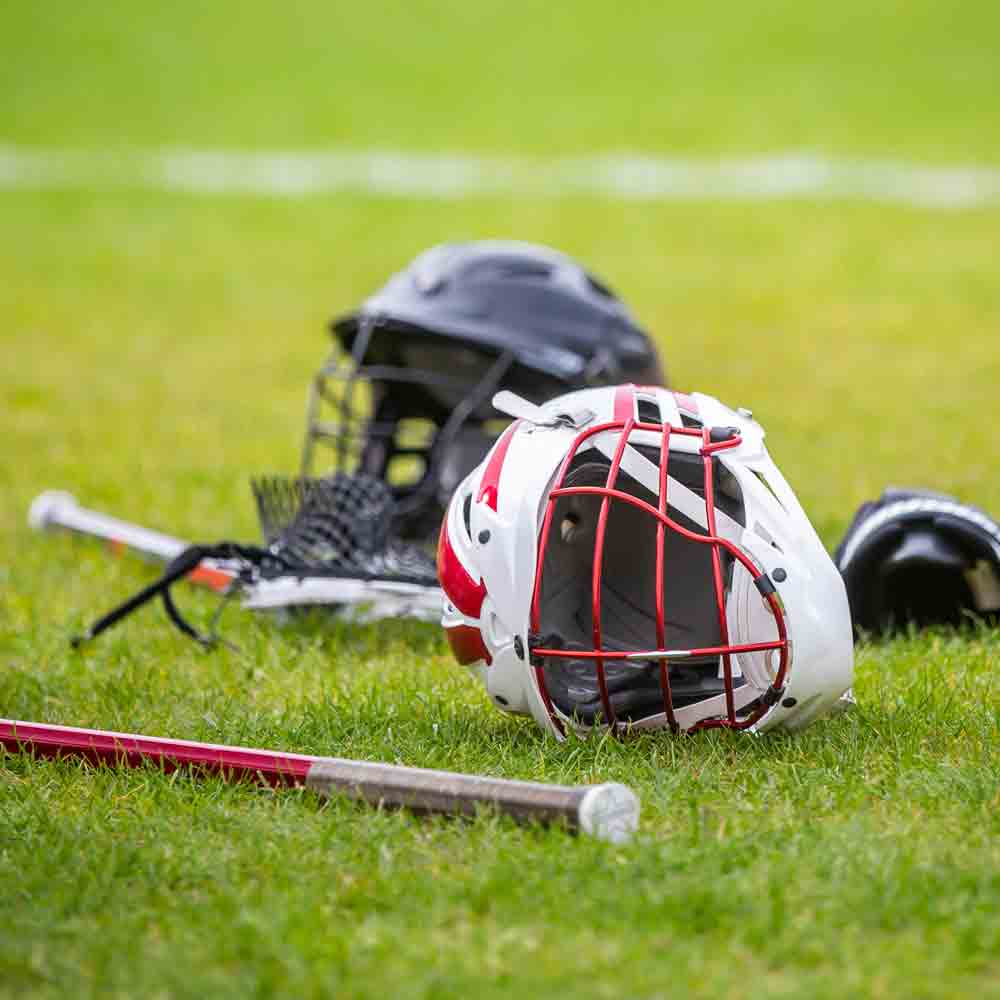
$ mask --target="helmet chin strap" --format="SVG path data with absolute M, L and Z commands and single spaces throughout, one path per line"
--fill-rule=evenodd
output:
M 667 476 L 669 504 L 699 526 L 704 531 L 708 530 L 706 510 L 704 499 L 672 476 Z M 654 495 L 659 497 L 659 467 L 633 448 L 627 445 L 619 467 Z M 716 528 L 720 535 L 732 541 L 739 541 L 745 528 L 717 506 L 715 510 Z M 599 434 L 593 440 L 594 447 L 610 460 L 614 460 L 615 446 L 607 439 L 609 435 Z

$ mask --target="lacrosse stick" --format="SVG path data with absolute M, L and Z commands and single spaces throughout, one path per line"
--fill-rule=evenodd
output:
M 640 804 L 633 790 L 616 782 L 586 786 L 565 786 L 488 777 L 332 757 L 315 756 L 0 719 L 0 744 L 8 750 L 55 758 L 77 757 L 99 764 L 138 767 L 149 761 L 167 770 L 188 767 L 236 781 L 254 781 L 275 786 L 303 785 L 327 797 L 338 794 L 380 807 L 405 807 L 416 812 L 471 816 L 486 805 L 521 822 L 563 822 L 572 829 L 618 844 L 629 839 L 637 827 Z
M 415 558 L 411 550 L 392 542 L 374 530 L 371 517 L 363 513 L 379 509 L 364 488 L 332 496 L 329 487 L 310 485 L 324 481 L 271 478 L 254 481 L 253 487 L 265 540 L 272 545 L 295 524 L 295 572 L 282 572 L 282 564 L 273 562 L 269 569 L 242 580 L 243 606 L 252 610 L 280 611 L 306 606 L 324 606 L 355 622 L 410 617 L 431 622 L 440 618 L 441 594 L 428 561 Z M 190 542 L 81 506 L 71 493 L 48 490 L 34 499 L 27 519 L 35 530 L 63 530 L 106 541 L 112 554 L 135 553 L 150 561 L 169 564 L 192 546 Z M 346 498 L 362 511 L 357 524 L 340 533 L 340 550 L 346 552 L 345 542 L 361 539 L 362 554 L 381 542 L 384 550 L 367 566 L 330 563 L 339 550 L 324 540 L 314 509 L 325 502 L 343 505 Z M 185 578 L 220 593 L 227 593 L 246 567 L 239 559 L 202 559 Z M 348 507 L 342 512 L 351 518 L 359 512 Z M 334 529 L 344 527 L 334 519 Z

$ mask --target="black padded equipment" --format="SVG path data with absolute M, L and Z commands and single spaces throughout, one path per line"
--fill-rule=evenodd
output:
M 878 500 L 862 504 L 834 555 L 845 582 L 855 628 L 857 632 L 887 632 L 906 626 L 956 625 L 973 618 L 995 619 L 1000 611 L 1000 526 L 982 510 L 945 494 L 911 489 L 886 489 Z

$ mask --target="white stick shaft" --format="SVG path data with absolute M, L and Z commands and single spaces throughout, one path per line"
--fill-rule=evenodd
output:
M 188 545 L 187 541 L 81 506 L 72 494 L 60 491 L 46 491 L 38 496 L 32 503 L 28 516 L 29 524 L 37 530 L 62 529 L 98 538 L 127 547 L 162 561 L 173 559 Z
M 35 498 L 30 507 L 28 517 L 29 524 L 37 530 L 64 530 L 107 541 L 114 551 L 130 550 L 157 562 L 169 562 L 182 552 L 191 543 L 182 539 L 81 506 L 72 494 L 62 491 L 46 491 Z M 203 583 L 217 590 L 224 590 L 234 575 L 231 569 L 219 562 L 206 559 L 190 577 L 194 582 Z

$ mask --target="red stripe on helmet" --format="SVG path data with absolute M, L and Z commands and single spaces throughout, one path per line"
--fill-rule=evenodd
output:
M 635 386 L 631 384 L 617 386 L 614 402 L 614 420 L 623 422 L 635 419 Z
M 477 583 L 470 575 L 460 561 L 455 553 L 448 536 L 446 515 L 440 532 L 437 553 L 437 570 L 439 582 L 450 602 L 464 615 L 471 618 L 479 618 L 483 601 L 486 595 L 486 587 L 481 581 Z
M 458 663 L 462 665 L 468 665 L 484 659 L 487 665 L 491 664 L 492 658 L 485 644 L 478 628 L 466 625 L 456 625 L 445 629 L 449 644 Z
M 476 502 L 485 502 L 492 510 L 497 511 L 499 477 L 513 436 L 521 420 L 516 420 L 506 429 L 500 437 L 490 456 L 483 474 Z

